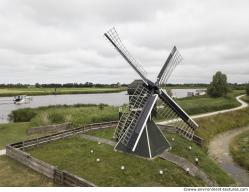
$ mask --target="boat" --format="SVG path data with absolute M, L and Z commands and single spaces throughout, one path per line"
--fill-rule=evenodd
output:
M 22 104 L 29 103 L 32 99 L 32 97 L 24 95 L 17 95 L 19 96 L 15 96 L 13 100 L 14 102 L 14 104 Z

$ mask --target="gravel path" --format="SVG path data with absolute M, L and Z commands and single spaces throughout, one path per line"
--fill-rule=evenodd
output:
M 242 186 L 249 187 L 249 171 L 241 167 L 233 161 L 232 157 L 230 154 L 229 148 L 229 144 L 234 137 L 243 132 L 249 130 L 249 127 L 242 127 L 244 128 L 235 129 L 222 133 L 218 135 L 214 138 L 211 141 L 208 148 L 208 153 L 211 158 L 217 161 L 222 168 L 235 179 L 240 186 Z

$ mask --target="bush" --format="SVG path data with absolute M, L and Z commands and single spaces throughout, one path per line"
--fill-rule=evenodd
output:
M 246 93 L 249 97 L 249 82 L 246 86 Z
M 102 110 L 103 110 L 106 105 L 101 103 L 100 105 L 99 103 L 99 109 Z
M 63 114 L 54 112 L 54 113 L 49 114 L 49 119 L 51 123 L 56 123 L 54 124 L 60 123 L 64 123 L 65 121 L 65 116 Z
M 25 108 L 23 109 L 19 109 L 11 112 L 11 114 L 9 116 L 9 120 L 15 122 L 27 122 L 31 120 L 31 119 L 37 115 L 37 112 L 33 109 L 29 108 Z
M 216 73 L 213 77 L 213 79 L 209 86 L 208 85 L 207 91 L 208 95 L 212 97 L 217 97 L 226 96 L 229 90 L 229 87 L 227 82 L 227 78 L 225 74 L 223 74 L 219 71 L 220 72 L 216 72 Z

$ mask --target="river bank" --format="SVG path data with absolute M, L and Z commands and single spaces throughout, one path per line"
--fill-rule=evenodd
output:
M 55 95 L 74 94 L 89 94 L 108 93 L 116 93 L 124 91 L 128 88 L 124 87 L 112 88 L 100 88 L 94 87 L 90 88 L 86 87 L 82 88 L 37 88 L 34 87 L 30 88 L 0 88 L 0 97 L 4 97 L 22 95 L 34 96 L 45 95 Z
M 242 133 L 249 130 L 249 127 L 242 127 L 244 128 L 239 128 L 222 133 L 213 138 L 210 142 L 208 149 L 208 153 L 211 158 L 217 161 L 220 166 L 232 177 L 235 179 L 240 186 L 248 187 L 249 185 L 249 172 L 245 169 L 241 167 L 235 162 L 230 154 L 229 145 L 233 138 Z

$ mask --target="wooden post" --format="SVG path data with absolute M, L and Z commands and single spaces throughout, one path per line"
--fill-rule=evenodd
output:
M 22 149 L 24 152 L 24 140 L 22 143 Z

